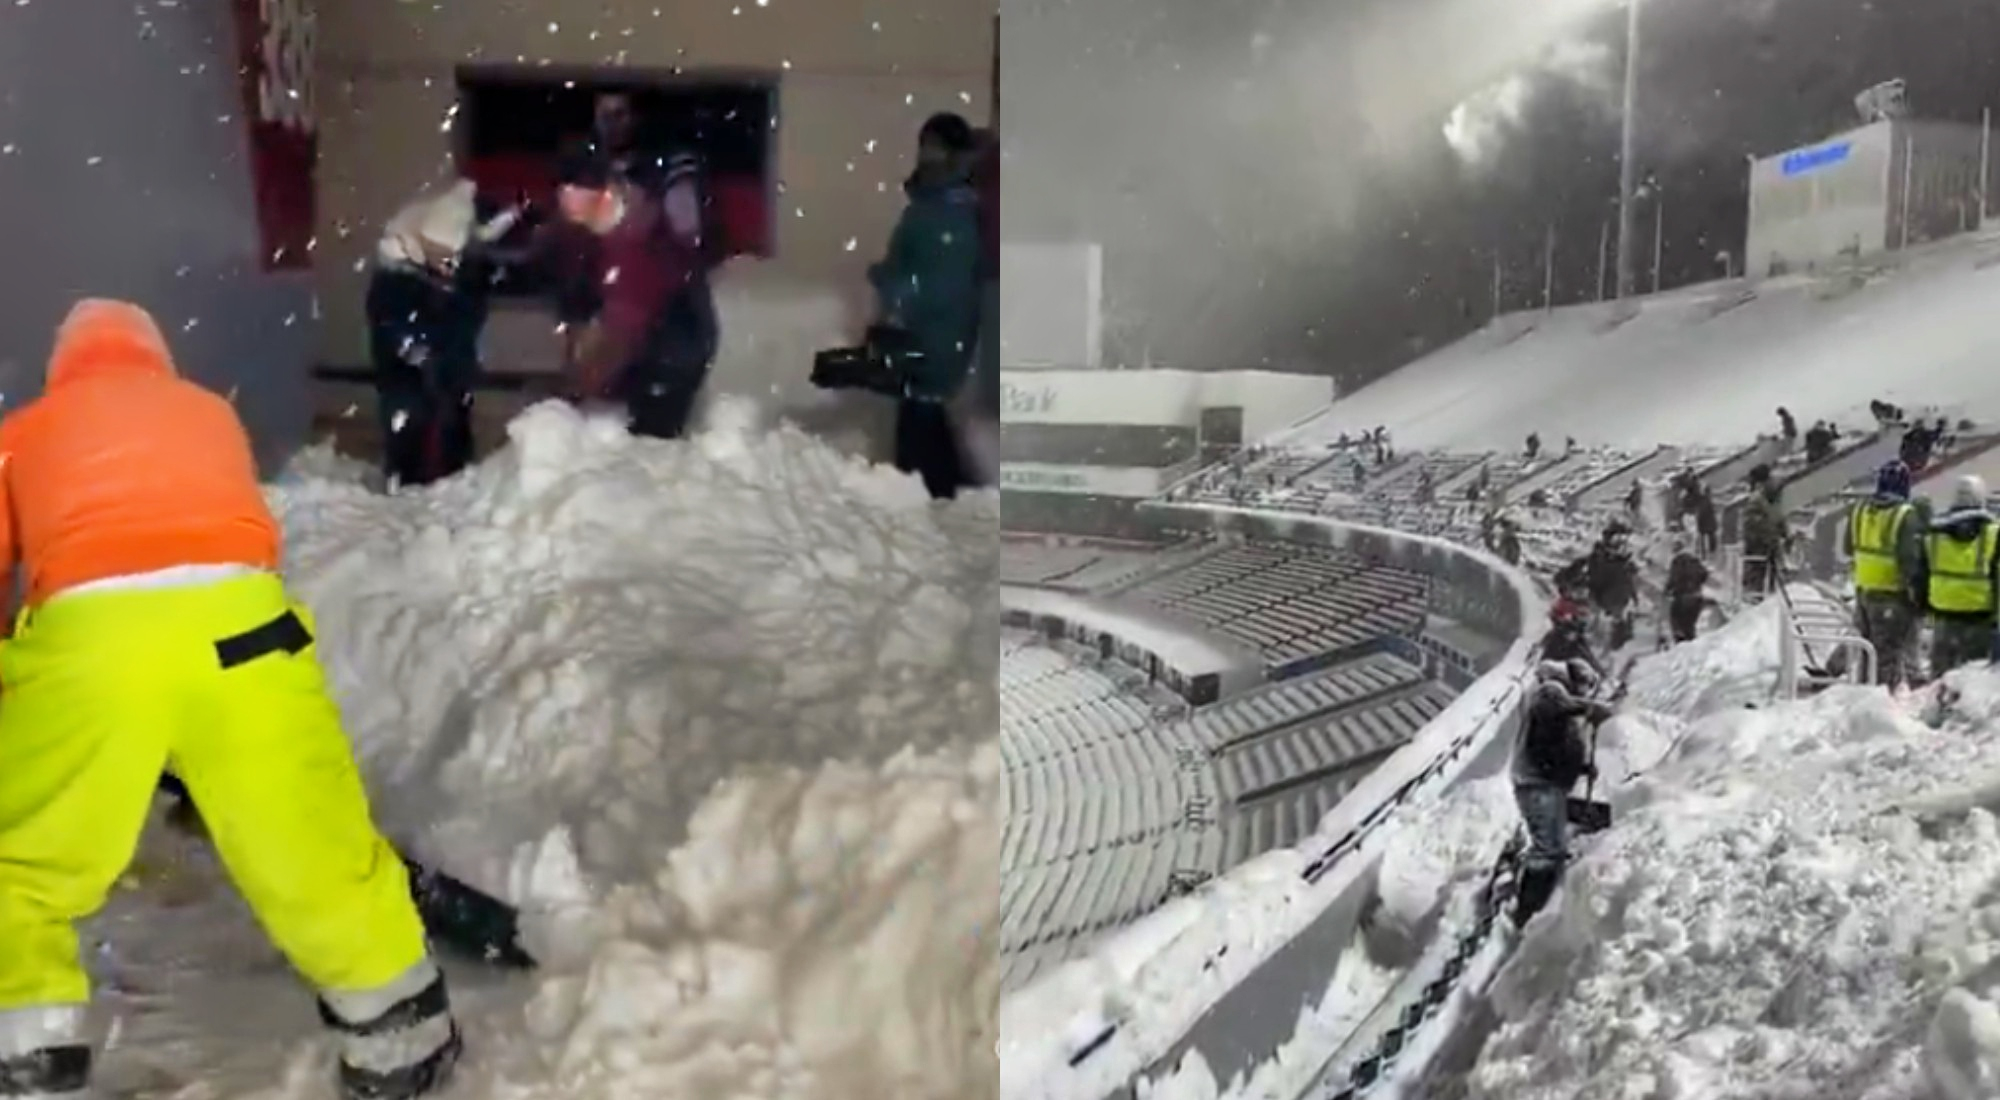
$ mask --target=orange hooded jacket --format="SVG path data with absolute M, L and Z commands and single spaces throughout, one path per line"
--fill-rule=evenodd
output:
M 276 570 L 281 558 L 280 530 L 263 497 L 247 432 L 227 400 L 179 377 L 162 334 L 149 314 L 127 303 L 87 299 L 74 308 L 58 331 L 42 396 L 0 421 L 0 578 L 9 580 L 17 563 L 27 574 L 26 606 L 33 607 L 65 589 L 90 582 L 188 565 L 233 564 Z

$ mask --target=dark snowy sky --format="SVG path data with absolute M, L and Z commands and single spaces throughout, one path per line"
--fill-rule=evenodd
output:
M 1490 307 L 1493 252 L 1507 255 L 1511 303 L 1539 300 L 1544 227 L 1558 228 L 1557 301 L 1593 294 L 1599 233 L 1616 192 L 1617 100 L 1624 13 L 1601 0 L 1003 0 L 1005 234 L 1016 239 L 1094 238 L 1106 244 L 1107 354 L 1113 361 L 1197 367 L 1312 366 L 1353 382 L 1483 324 Z M 1646 0 L 1640 112 L 1641 170 L 1657 174 L 1666 206 L 1665 281 L 1670 285 L 1720 271 L 1716 254 L 1741 248 L 1745 154 L 1775 152 L 1853 125 L 1853 94 L 1878 80 L 1905 77 L 1914 114 L 1977 121 L 1982 105 L 2000 110 L 2000 0 Z M 1454 106 L 1522 76 L 1483 99 L 1480 156 L 1471 160 L 1444 135 Z

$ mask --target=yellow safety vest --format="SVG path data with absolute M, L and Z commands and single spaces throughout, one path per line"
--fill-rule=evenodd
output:
M 2000 545 L 2000 524 L 1987 522 L 1976 539 L 1961 541 L 1934 531 L 1927 540 L 1927 558 L 1929 566 L 1928 592 L 1930 605 L 1934 611 L 1950 613 L 1978 613 L 1994 611 L 1996 604 L 1992 573 L 1996 550 Z
M 1902 526 L 1913 509 L 1909 504 L 1901 503 L 1884 507 L 1870 502 L 1856 505 L 1850 520 L 1850 541 L 1854 559 L 1854 578 L 1857 591 L 1899 593 L 1905 588 L 1896 552 Z

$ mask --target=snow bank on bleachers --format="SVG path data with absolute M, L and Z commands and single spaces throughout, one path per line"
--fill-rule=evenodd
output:
M 1502 317 L 1484 329 L 1335 401 L 1317 418 L 1266 443 L 1321 444 L 1387 424 L 1399 449 L 1441 446 L 1518 449 L 1531 429 L 1558 450 L 1567 435 L 1587 445 L 1645 439 L 1730 443 L 1773 431 L 1777 406 L 1788 406 L 1803 426 L 1823 417 L 1866 421 L 1866 402 L 1880 397 L 1912 408 L 1938 395 L 1951 395 L 1950 415 L 1989 421 L 2000 414 L 2000 329 L 1988 322 L 2000 287 L 1995 241 L 1972 236 L 1884 260 L 1878 269 L 1826 276 L 1708 284 L 1632 302 L 1612 302 Z
M 1007 611 L 1021 611 L 1038 616 L 1047 615 L 1109 634 L 1154 653 L 1186 676 L 1224 673 L 1257 663 L 1254 654 L 1238 653 L 1224 647 L 1219 640 L 1205 638 L 1134 613 L 1123 612 L 1067 593 L 1005 584 L 1002 589 L 1002 608 Z
M 1005 998 L 1002 1005 L 1002 1095 L 1010 1100 L 1096 1100 L 1164 1060 L 1192 1052 L 1205 1059 L 1223 1080 L 1269 1056 L 1291 1038 L 1298 1022 L 1278 1015 L 1214 1012 L 1232 994 L 1269 981 L 1288 994 L 1329 981 L 1338 956 L 1273 959 L 1321 919 L 1352 919 L 1353 899 L 1368 892 L 1385 833 L 1380 826 L 1394 815 L 1424 812 L 1511 731 L 1543 603 L 1528 578 L 1485 553 L 1433 538 L 1321 520 L 1284 518 L 1237 510 L 1180 508 L 1190 529 L 1202 520 L 1264 538 L 1310 538 L 1434 577 L 1432 595 L 1440 610 L 1474 627 L 1509 628 L 1516 639 L 1502 657 L 1411 741 L 1377 768 L 1298 845 L 1253 859 L 1188 897 L 1178 899 L 1098 942 L 1092 952 Z M 1226 1028 L 1204 1029 L 1212 1015 L 1229 1017 Z

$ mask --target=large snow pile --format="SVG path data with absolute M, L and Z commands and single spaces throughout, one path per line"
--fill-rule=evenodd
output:
M 1621 720 L 1650 728 L 1665 757 L 1619 791 L 1620 825 L 1585 846 L 1550 914 L 1537 919 L 1493 990 L 1500 1021 L 1464 1086 L 1471 1096 L 1525 1100 L 1592 1097 L 1667 1098 L 1943 1097 L 1957 1100 L 2000 1095 L 2000 841 L 1992 809 L 2000 806 L 2000 674 L 1984 668 L 1955 673 L 1940 691 L 1899 700 L 1882 690 L 1843 686 L 1796 705 L 1759 703 L 1775 641 L 1767 612 L 1641 668 L 1635 693 L 1646 705 L 1674 707 Z
M 468 970 L 459 986 L 471 1051 L 460 1096 L 516 1100 L 679 1097 L 962 1098 L 996 1089 L 998 816 L 996 498 L 988 493 L 936 508 L 915 480 L 847 458 L 794 429 L 760 430 L 746 409 L 725 401 L 710 429 L 690 443 L 648 443 L 554 404 L 531 409 L 510 427 L 513 447 L 467 475 L 424 492 L 386 498 L 345 477 L 289 476 L 272 493 L 288 529 L 291 576 L 318 616 L 323 652 L 387 828 L 415 851 L 524 906 L 531 945 L 548 963 L 534 978 L 505 982 Z M 213 1095 L 314 1096 L 324 1089 L 324 1060 L 300 992 L 268 965 L 242 962 L 250 935 L 232 899 L 197 905 L 198 919 L 178 922 L 142 899 L 131 923 L 153 930 L 233 929 L 231 945 L 190 963 L 188 943 L 165 953 L 187 972 L 163 976 L 144 962 L 160 945 L 123 942 L 113 914 L 114 988 L 174 986 L 171 1002 L 133 1006 L 127 1045 L 216 1042 L 213 985 L 247 985 L 261 1015 L 298 1021 L 290 1042 L 202 1055 L 201 1078 L 242 1086 Z
M 1987 421 L 2000 414 L 2000 377 L 1987 368 L 2000 348 L 1993 326 L 1981 323 L 2000 284 L 1991 238 L 1962 237 L 1881 260 L 1883 269 L 1707 284 L 1643 298 L 1513 314 L 1335 401 L 1322 415 L 1269 441 L 1311 446 L 1387 424 L 1400 451 L 1437 447 L 1513 450 L 1533 428 L 1548 442 L 1572 436 L 1589 446 L 1651 440 L 1729 445 L 1777 430 L 1774 408 L 1786 405 L 1803 424 L 1827 416 L 1845 423 L 1869 423 L 1868 400 L 1882 398 L 1916 409 L 1942 400 L 1941 412 Z M 1882 362 L 1898 364 L 1891 377 L 1879 369 Z

